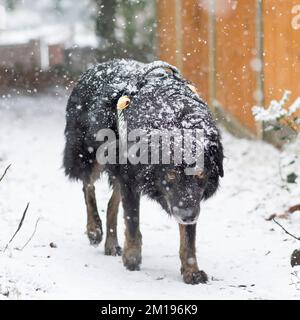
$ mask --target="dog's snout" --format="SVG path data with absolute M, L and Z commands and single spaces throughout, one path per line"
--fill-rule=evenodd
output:
M 184 218 L 188 219 L 192 217 L 193 215 L 193 210 L 191 209 L 178 209 L 178 214 Z
M 197 219 L 197 215 L 193 209 L 187 208 L 175 208 L 177 209 L 174 213 L 179 223 L 184 224 L 191 224 L 196 223 Z

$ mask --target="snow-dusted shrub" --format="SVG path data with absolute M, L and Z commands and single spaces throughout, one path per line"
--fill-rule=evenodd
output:
M 284 127 L 289 127 L 295 134 L 293 139 L 287 139 L 287 143 L 283 147 L 279 166 L 281 175 L 286 183 L 295 183 L 299 182 L 300 174 L 300 118 L 296 113 L 300 108 L 300 96 L 293 103 L 289 104 L 291 95 L 291 91 L 286 90 L 280 101 L 272 100 L 266 109 L 260 106 L 256 106 L 252 108 L 252 111 L 256 121 L 265 123 L 265 131 L 276 131 L 281 129 Z
M 294 130 L 298 132 L 298 129 L 300 129 L 300 121 L 299 117 L 295 115 L 296 111 L 300 109 L 300 97 L 297 98 L 293 103 L 288 106 L 288 104 L 291 95 L 291 91 L 286 90 L 283 95 L 282 99 L 280 101 L 274 100 L 271 101 L 269 107 L 266 109 L 260 106 L 256 106 L 252 108 L 252 111 L 256 121 L 265 122 L 269 124 L 276 123 L 282 125 L 288 125 Z

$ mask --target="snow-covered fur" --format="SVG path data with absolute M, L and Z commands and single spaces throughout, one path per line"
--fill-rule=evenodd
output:
M 205 169 L 208 177 L 204 195 L 206 199 L 217 190 L 219 176 L 223 176 L 223 152 L 219 134 L 208 108 L 205 102 L 187 86 L 189 82 L 180 75 L 176 68 L 160 61 L 148 64 L 144 64 L 131 60 L 115 60 L 96 65 L 83 74 L 70 96 L 67 107 L 65 137 L 66 135 L 66 146 L 64 156 L 64 165 L 66 173 L 72 179 L 88 180 L 91 174 L 96 161 L 96 151 L 100 144 L 95 138 L 97 133 L 100 129 L 109 128 L 114 130 L 118 136 L 116 103 L 123 94 L 131 97 L 130 107 L 125 110 L 125 117 L 128 127 L 128 131 L 138 128 L 152 130 L 150 129 L 198 128 L 203 130 L 205 137 Z M 115 166 L 115 169 L 108 166 L 108 171 L 112 170 L 117 177 L 121 166 Z M 150 189 L 143 179 L 141 189 Z M 138 166 L 142 171 L 149 170 L 149 166 Z M 145 173 L 141 173 L 141 177 L 145 177 Z M 153 183 L 148 180 L 150 185 Z

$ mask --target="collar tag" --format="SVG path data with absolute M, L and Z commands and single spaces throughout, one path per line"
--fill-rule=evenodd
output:
M 119 98 L 117 105 L 117 109 L 119 110 L 123 110 L 125 109 L 129 106 L 131 99 L 127 96 L 121 96 L 123 97 Z

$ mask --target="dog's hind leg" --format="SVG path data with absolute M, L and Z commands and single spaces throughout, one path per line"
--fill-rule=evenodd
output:
M 180 234 L 180 247 L 181 271 L 184 282 L 188 284 L 193 284 L 206 283 L 208 280 L 207 276 L 204 271 L 199 271 L 196 255 L 196 248 L 195 244 L 196 236 L 196 224 L 192 225 L 185 225 L 179 224 Z
M 90 241 L 90 244 L 96 246 L 102 241 L 103 234 L 102 227 L 102 223 L 98 213 L 96 198 L 95 193 L 95 188 L 93 183 L 84 183 L 83 186 L 83 190 L 85 198 L 85 201 L 87 209 L 87 234 Z
M 117 235 L 117 219 L 119 206 L 121 199 L 119 184 L 118 183 L 114 183 L 113 188 L 113 192 L 108 204 L 107 211 L 107 219 L 106 228 L 107 232 L 106 234 L 105 251 L 105 255 L 110 255 L 114 256 L 121 255 L 122 253 L 121 247 L 119 245 Z

